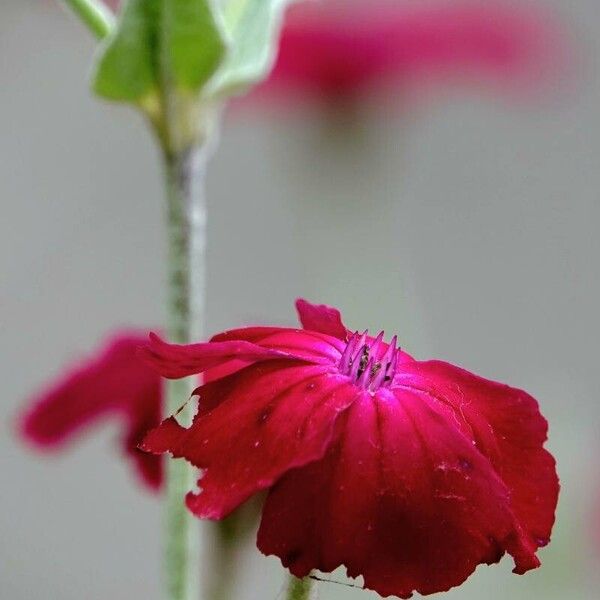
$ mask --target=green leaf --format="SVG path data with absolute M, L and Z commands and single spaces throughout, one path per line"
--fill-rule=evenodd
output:
M 158 18 L 160 10 L 160 0 L 128 0 L 122 10 L 116 29 L 106 40 L 101 49 L 93 80 L 93 88 L 96 93 L 108 99 L 129 102 L 135 102 L 150 94 L 157 86 L 158 77 L 157 68 L 157 58 Z
M 161 81 L 169 81 L 174 87 L 191 92 L 198 92 L 218 68 L 224 58 L 226 47 L 219 15 L 211 0 L 127 0 L 115 30 L 102 47 L 95 73 L 93 87 L 99 95 L 109 99 L 135 103 L 143 101 L 147 96 L 159 90 Z
M 222 65 L 207 86 L 206 95 L 213 96 L 226 96 L 243 91 L 253 84 L 258 82 L 269 73 L 275 58 L 284 9 L 295 0 L 225 0 L 222 4 L 225 31 L 230 42 L 230 50 Z
M 183 88 L 194 92 L 199 90 L 210 78 L 217 69 L 223 60 L 226 48 L 218 16 L 212 2 L 208 0 L 166 0 L 164 22 L 166 34 L 166 42 L 169 48 L 170 66 L 171 74 L 176 84 Z

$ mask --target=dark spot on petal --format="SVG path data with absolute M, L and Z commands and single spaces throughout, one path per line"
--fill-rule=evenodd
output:
M 307 426 L 307 422 L 306 421 L 296 428 L 296 438 L 298 439 L 302 439 L 305 435 Z
M 308 391 L 312 391 L 317 387 L 315 382 L 311 382 L 307 384 L 305 389 Z
M 269 406 L 268 406 L 259 413 L 257 419 L 257 423 L 258 425 L 262 425 L 266 423 L 270 417 L 273 411 L 273 407 Z
M 536 544 L 540 547 L 544 547 L 549 544 L 550 539 L 546 537 L 535 537 L 534 539 Z
M 474 467 L 472 463 L 468 460 L 462 457 L 460 457 L 458 463 L 460 468 L 464 471 L 472 471 Z

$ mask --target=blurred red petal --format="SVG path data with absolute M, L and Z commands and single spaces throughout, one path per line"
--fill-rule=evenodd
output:
M 141 333 L 121 332 L 112 337 L 101 350 L 62 375 L 44 391 L 30 400 L 19 420 L 19 433 L 25 440 L 44 451 L 54 451 L 62 448 L 93 426 L 112 417 L 121 420 L 123 424 L 122 444 L 125 454 L 135 462 L 137 472 L 148 487 L 157 489 L 162 483 L 162 464 L 161 459 L 142 454 L 137 447 L 146 432 L 161 421 L 162 391 L 160 377 L 137 356 L 137 348 L 147 339 Z
M 355 94 L 369 88 L 388 88 L 392 85 L 405 87 L 436 79 L 446 81 L 448 77 L 487 84 L 499 84 L 498 92 L 522 88 L 531 89 L 562 74 L 568 59 L 566 34 L 558 19 L 546 7 L 531 1 L 518 3 L 510 0 L 404 1 L 349 2 L 345 0 L 331 0 L 320 2 L 302 2 L 290 9 L 282 35 L 277 62 L 269 80 L 263 86 L 263 90 L 304 91 L 332 99 Z

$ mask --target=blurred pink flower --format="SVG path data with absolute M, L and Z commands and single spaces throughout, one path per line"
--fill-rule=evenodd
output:
M 530 90 L 556 76 L 565 65 L 566 43 L 557 19 L 539 5 L 527 2 L 517 4 L 508 0 L 456 0 L 451 2 L 438 0 L 406 1 L 373 0 L 359 2 L 347 0 L 302 1 L 289 10 L 281 40 L 278 58 L 271 76 L 259 89 L 271 92 L 279 91 L 305 94 L 333 100 L 363 92 L 371 88 L 407 86 L 409 82 L 423 84 L 450 78 L 498 85 L 501 91 Z
M 137 356 L 137 348 L 146 341 L 147 337 L 136 332 L 121 331 L 111 337 L 102 348 L 66 371 L 30 399 L 19 420 L 19 435 L 36 448 L 44 452 L 54 452 L 61 449 L 92 427 L 110 419 L 119 420 L 122 424 L 121 446 L 123 454 L 133 461 L 136 473 L 149 489 L 159 489 L 163 479 L 162 459 L 140 451 L 137 447 L 147 431 L 160 423 L 163 399 L 161 378 Z
M 253 95 L 254 99 L 269 97 L 292 101 L 305 100 L 307 96 L 336 101 L 371 90 L 400 89 L 405 93 L 432 83 L 456 81 L 495 87 L 501 93 L 534 91 L 563 74 L 569 62 L 567 36 L 557 16 L 536 0 L 370 0 L 301 0 L 287 11 L 275 66 L 270 76 Z M 116 11 L 123 0 L 103 0 L 106 5 Z

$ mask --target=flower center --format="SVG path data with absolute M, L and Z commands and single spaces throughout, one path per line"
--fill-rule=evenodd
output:
M 391 383 L 395 374 L 398 356 L 398 350 L 396 346 L 397 339 L 395 335 L 387 348 L 383 340 L 384 334 L 383 330 L 376 338 L 369 338 L 366 331 L 361 334 L 355 332 L 349 339 L 340 359 L 339 370 L 341 374 L 349 376 L 356 385 L 371 392 L 375 392 L 382 387 L 388 387 Z

